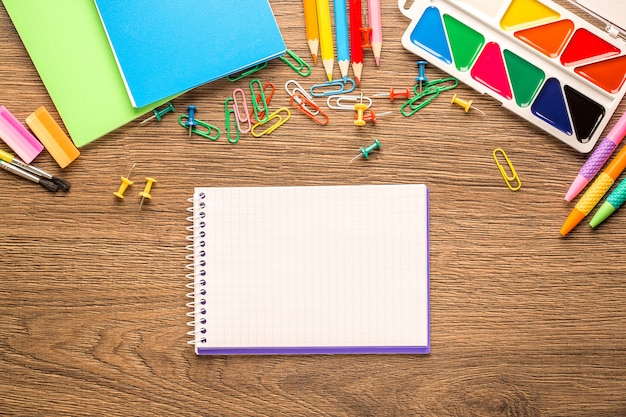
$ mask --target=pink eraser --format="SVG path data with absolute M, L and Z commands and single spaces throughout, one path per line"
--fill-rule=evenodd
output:
M 28 164 L 43 150 L 43 145 L 16 119 L 4 106 L 0 106 L 0 137 L 18 156 L 21 160 Z

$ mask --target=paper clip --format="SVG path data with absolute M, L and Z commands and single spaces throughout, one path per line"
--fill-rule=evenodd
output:
M 429 104 L 435 98 L 439 95 L 440 89 L 436 87 L 431 86 L 423 90 L 422 95 L 417 95 L 402 104 L 400 111 L 403 116 L 408 117 L 414 114 Z M 405 110 L 408 106 L 409 110 Z
M 306 115 L 318 124 L 322 125 L 326 125 L 329 121 L 329 116 L 324 112 L 321 109 L 318 105 L 309 98 L 300 92 L 296 92 L 290 99 L 292 106 Z M 319 119 L 317 116 L 321 115 L 325 119 Z
M 268 104 L 267 100 L 265 96 L 264 89 L 259 79 L 254 79 L 250 81 L 249 87 L 253 98 L 252 102 L 255 119 L 259 122 L 265 121 L 267 119 L 268 111 Z M 255 86 L 259 86 L 258 87 L 259 92 L 255 94 Z
M 225 126 L 227 139 L 228 143 L 234 144 L 238 142 L 240 138 L 240 131 L 237 123 L 236 122 L 236 116 L 234 111 L 232 105 L 234 101 L 232 97 L 227 97 L 224 103 Z M 236 134 L 234 140 L 231 136 L 231 120 L 235 120 L 234 127 Z
M 187 129 L 191 129 L 191 133 L 193 133 L 214 141 L 219 139 L 221 132 L 219 128 L 201 120 L 195 119 L 196 125 L 194 126 L 186 126 L 185 121 L 189 119 L 189 115 L 181 114 L 178 119 L 179 125 Z M 200 130 L 197 126 L 205 127 L 206 131 Z M 215 131 L 215 134 L 210 134 Z
M 258 123 L 252 126 L 251 130 L 251 134 L 255 137 L 260 137 L 264 135 L 268 135 L 281 126 L 289 120 L 291 116 L 289 109 L 285 107 L 281 107 L 270 115 L 266 121 Z M 274 119 L 278 119 L 274 124 L 264 131 L 259 133 L 255 132 L 255 129 L 260 126 L 263 126 Z M 280 113 L 284 111 L 287 113 L 286 117 L 282 117 Z
M 291 60 L 284 56 L 280 56 L 279 58 L 300 75 L 306 77 L 310 75 L 311 69 L 310 65 L 303 60 L 291 50 L 287 49 L 286 54 L 297 64 L 294 64 Z
M 229 81 L 234 82 L 239 80 L 258 71 L 259 71 L 267 66 L 267 61 L 244 70 L 243 71 L 238 73 L 232 74 L 226 77 Z
M 350 93 L 355 89 L 356 85 L 355 81 L 351 78 L 347 78 L 346 81 L 341 80 L 337 80 L 324 83 L 320 84 L 313 85 L 310 89 L 310 94 L 314 97 L 323 97 L 335 94 L 339 94 Z M 318 92 L 315 90 L 323 90 L 327 87 L 338 87 L 333 90 Z M 348 86 L 346 85 L 351 84 Z
M 354 111 L 354 107 L 356 103 L 361 103 L 366 105 L 366 109 L 369 109 L 372 105 L 372 101 L 370 98 L 362 96 L 344 95 L 332 95 L 327 97 L 327 105 L 330 109 L 339 110 L 347 110 Z M 344 104 L 344 102 L 348 102 L 350 104 Z M 365 101 L 365 103 L 362 102 Z
M 237 125 L 239 129 L 242 133 L 246 133 L 250 131 L 252 127 L 252 124 L 249 111 L 245 97 L 245 93 L 243 89 L 239 88 L 233 90 L 233 107 L 236 118 Z M 245 122 L 249 125 L 244 130 L 241 125 L 241 124 Z M 237 95 L 241 95 L 241 99 L 238 100 Z M 241 104 L 242 111 L 240 111 L 240 106 Z
M 270 103 L 276 90 L 274 83 L 268 82 L 263 85 L 263 92 L 266 99 L 265 101 L 268 107 Z M 267 114 L 267 110 L 265 111 L 261 111 L 259 114 L 260 117 L 265 117 L 265 114 Z M 257 103 L 261 100 L 260 94 L 261 93 L 257 94 L 255 99 Z M 254 109 L 249 115 L 251 120 L 254 116 Z M 261 121 L 257 118 L 256 122 Z
M 522 185 L 519 177 L 513 165 L 508 157 L 504 151 L 500 148 L 496 148 L 493 152 L 493 157 L 500 172 L 508 188 L 512 191 L 516 191 L 520 189 Z M 506 172 L 503 165 L 499 162 L 498 155 L 499 153 L 505 160 L 507 164 L 510 171 L 511 175 Z M 512 186 L 512 182 L 516 182 L 518 184 L 516 186 Z
M 297 81 L 293 80 L 288 80 L 285 84 L 285 90 L 291 98 L 295 96 L 294 100 L 298 103 L 302 105 L 302 101 L 301 97 L 305 97 L 312 102 L 313 98 Z M 319 112 L 315 108 L 312 110 L 308 109 L 309 114 L 317 115 Z M 290 91 L 289 85 L 294 83 L 295 87 Z
M 428 88 L 433 88 L 433 87 L 437 88 L 440 92 L 447 91 L 453 89 L 457 87 L 459 83 L 457 78 L 452 77 L 442 79 L 432 80 L 423 85 L 424 89 L 422 93 Z M 416 84 L 413 89 L 416 96 L 420 95 L 419 90 L 419 86 L 420 85 Z

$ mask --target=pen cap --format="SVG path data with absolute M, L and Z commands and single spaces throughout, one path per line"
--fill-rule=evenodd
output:
M 4 106 L 0 106 L 0 137 L 18 156 L 23 162 L 30 163 L 43 149 L 43 145 L 16 119 Z
M 61 168 L 64 168 L 81 154 L 70 139 L 56 122 L 44 106 L 41 106 L 26 118 L 26 122 L 30 128 L 35 134 Z

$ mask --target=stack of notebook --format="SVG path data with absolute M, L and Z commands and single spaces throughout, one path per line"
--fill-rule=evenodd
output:
M 181 0 L 174 2 L 103 0 L 67 0 L 61 1 L 33 0 L 2 0 L 74 143 L 78 146 L 83 146 L 142 115 L 187 90 L 282 55 L 286 48 L 268 0 L 234 0 L 227 2 L 211 2 L 203 0 Z

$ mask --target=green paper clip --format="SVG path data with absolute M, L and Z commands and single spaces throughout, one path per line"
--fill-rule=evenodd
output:
M 429 104 L 432 100 L 438 96 L 441 90 L 435 86 L 431 86 L 424 89 L 421 95 L 417 95 L 402 104 L 400 111 L 403 116 L 407 117 L 411 116 Z M 408 107 L 409 111 L 404 110 Z
M 267 100 L 265 96 L 264 89 L 259 79 L 254 79 L 250 81 L 249 87 L 252 95 L 252 100 L 254 115 L 258 122 L 266 122 L 269 114 Z M 259 94 L 255 92 L 255 85 L 258 85 Z
M 251 129 L 251 134 L 255 137 L 259 137 L 270 134 L 279 127 L 285 123 L 290 119 L 291 114 L 288 108 L 282 107 L 269 115 L 268 119 L 264 122 L 260 122 L 253 125 Z M 259 133 L 255 132 L 255 129 L 260 126 L 263 126 L 274 119 L 278 119 L 275 123 L 264 131 Z M 287 113 L 286 117 L 283 117 L 279 114 L 283 111 Z
M 337 94 L 343 94 L 352 92 L 355 88 L 356 84 L 354 80 L 348 77 L 345 82 L 342 80 L 337 80 L 314 85 L 310 89 L 310 94 L 314 97 L 324 97 Z M 340 87 L 333 90 L 317 92 L 317 90 L 323 90 L 328 87 Z
M 239 80 L 258 71 L 259 71 L 267 66 L 267 61 L 262 63 L 261 63 L 247 69 L 246 69 L 239 73 L 232 74 L 226 77 L 229 81 L 234 82 Z
M 432 80 L 423 85 L 423 88 L 426 89 L 430 87 L 436 87 L 440 92 L 447 91 L 453 89 L 457 87 L 459 83 L 457 78 L 452 77 L 442 79 Z M 414 85 L 414 92 L 416 96 L 420 94 L 418 92 L 419 90 L 419 84 Z M 450 85 L 446 85 L 440 86 L 441 84 L 445 84 L 447 83 L 451 83 Z
M 221 134 L 221 132 L 219 128 L 210 124 L 197 119 L 195 119 L 197 126 L 201 126 L 207 129 L 204 131 L 200 130 L 196 127 L 192 127 L 191 132 L 193 133 L 214 141 L 218 140 Z M 184 121 L 188 119 L 188 115 L 181 114 L 178 119 L 179 125 L 185 128 L 189 128 Z M 211 135 L 214 130 L 215 134 Z
M 226 129 L 227 141 L 232 144 L 239 142 L 241 132 L 236 121 L 236 116 L 231 104 L 235 102 L 232 97 L 227 97 L 224 103 L 225 129 Z M 235 121 L 234 125 L 235 127 L 236 137 L 233 139 L 231 136 L 231 120 Z
M 285 56 L 280 56 L 279 58 L 300 75 L 306 77 L 310 75 L 311 69 L 310 65 L 303 60 L 291 50 L 287 49 L 286 54 L 297 64 L 295 64 Z

